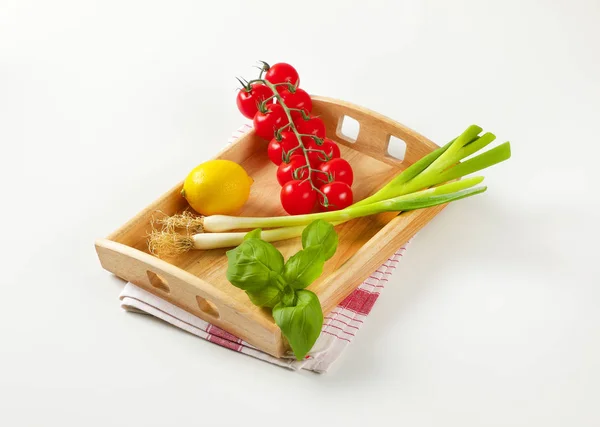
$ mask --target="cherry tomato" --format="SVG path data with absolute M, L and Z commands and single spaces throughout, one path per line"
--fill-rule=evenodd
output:
M 340 157 L 340 151 L 338 146 L 331 140 L 327 138 L 323 139 L 323 144 L 319 146 L 314 139 L 310 138 L 310 141 L 303 141 L 305 148 L 309 150 L 308 155 L 310 163 L 313 168 L 317 168 L 324 162 L 332 158 L 336 158 Z
M 319 165 L 319 170 L 323 172 L 315 174 L 317 177 L 317 185 L 329 182 L 326 177 L 330 176 L 332 181 L 338 181 L 343 182 L 350 186 L 353 184 L 353 171 L 351 166 L 346 160 L 339 158 L 334 158 Z
M 340 181 L 333 181 L 335 182 L 328 183 L 320 187 L 320 191 L 327 197 L 328 205 L 326 208 L 324 205 L 324 197 L 319 192 L 319 208 L 323 211 L 333 211 L 343 209 L 349 206 L 353 203 L 353 196 L 352 191 L 349 185 Z
M 286 212 L 291 215 L 297 215 L 311 213 L 315 209 L 317 201 L 317 192 L 312 187 L 310 181 L 293 180 L 286 183 L 281 189 L 280 198 L 282 205 Z
M 341 154 L 339 146 L 332 140 L 328 138 L 325 138 L 323 143 L 321 147 L 326 153 L 327 155 L 330 159 L 335 158 L 340 158 Z
M 315 152 L 308 152 L 308 156 L 310 165 L 314 169 L 318 168 L 321 163 L 322 163 L 320 159 L 319 158 L 319 153 Z M 306 158 L 303 152 L 304 151 L 299 151 L 298 153 L 294 152 L 291 157 L 292 158 L 298 157 L 303 158 L 305 163 L 306 162 Z
M 324 138 L 322 146 L 318 146 L 313 139 L 313 143 L 317 149 L 323 150 L 326 157 L 321 152 L 320 155 L 321 162 L 323 162 L 335 158 L 339 158 L 341 155 L 340 150 L 338 146 L 335 142 L 328 138 Z
M 273 93 L 270 88 L 263 84 L 259 83 L 253 83 L 249 90 L 245 89 L 240 90 L 237 95 L 237 105 L 240 112 L 247 118 L 252 119 L 257 112 L 259 103 L 270 97 Z
M 281 133 L 281 139 L 279 142 L 275 137 L 270 141 L 267 152 L 270 159 L 273 163 L 277 165 L 281 164 L 288 152 L 299 145 L 298 140 L 296 136 L 293 132 L 285 131 Z M 299 147 L 297 151 L 301 152 Z
M 303 116 L 302 112 L 298 111 L 292 111 L 290 112 L 292 119 L 292 120 L 295 123 L 299 122 L 297 121 L 303 120 Z M 310 112 L 304 109 L 304 113 L 308 116 L 310 116 Z
M 299 109 L 304 110 L 308 115 L 312 110 L 312 101 L 308 93 L 302 89 L 298 88 L 293 92 L 292 92 L 287 89 L 283 89 L 279 91 L 282 97 L 284 102 L 288 108 Z M 302 120 L 302 113 L 299 111 L 291 111 L 291 116 L 295 123 L 298 120 Z
M 320 138 L 325 138 L 325 126 L 323 120 L 317 117 L 311 116 L 307 121 L 301 118 L 294 123 L 299 133 L 303 134 L 314 135 Z M 302 137 L 303 143 L 314 142 L 314 139 L 310 137 Z
M 254 117 L 253 121 L 256 134 L 262 138 L 270 141 L 274 136 L 275 131 L 288 123 L 288 120 L 284 110 L 279 104 L 269 104 L 265 113 L 259 111 Z
M 292 156 L 292 157 L 289 163 L 282 162 L 279 166 L 277 172 L 277 179 L 281 186 L 284 186 L 287 182 L 292 181 L 296 179 L 301 180 L 308 178 L 308 169 L 305 167 L 306 163 L 306 159 L 302 156 Z M 294 176 L 294 171 L 298 170 L 296 178 Z
M 275 84 L 287 82 L 292 84 L 297 87 L 299 83 L 299 76 L 296 70 L 290 65 L 286 63 L 277 63 L 272 66 L 268 70 L 265 75 L 265 80 L 269 81 L 270 83 Z M 278 87 L 278 92 L 280 92 L 288 86 L 286 85 L 282 85 Z

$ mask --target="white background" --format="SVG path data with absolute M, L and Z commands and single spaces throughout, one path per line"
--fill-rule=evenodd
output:
M 0 234 L 0 426 L 232 425 L 362 425 L 449 426 L 600 426 L 600 270 L 598 256 L 600 73 L 600 4 L 597 0 L 413 1 L 164 1 L 0 1 L 0 173 L 2 230 Z M 117 300 L 122 284 L 99 266 L 92 242 L 111 232 L 186 175 L 189 169 L 214 155 L 242 120 L 234 102 L 237 75 L 252 76 L 256 60 L 291 62 L 300 72 L 302 84 L 309 92 L 343 99 L 388 115 L 442 144 L 474 122 L 513 144 L 513 159 L 486 172 L 488 193 L 453 204 L 419 234 L 354 343 L 329 374 L 293 373 L 218 347 L 153 319 L 123 312 Z

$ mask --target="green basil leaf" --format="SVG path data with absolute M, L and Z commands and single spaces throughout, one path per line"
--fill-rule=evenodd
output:
M 338 244 L 338 236 L 334 229 L 333 225 L 322 220 L 315 220 L 305 228 L 302 233 L 302 245 L 305 249 L 309 247 L 320 246 L 323 254 L 324 261 L 328 260 L 335 254 Z
M 294 306 L 296 303 L 296 291 L 287 285 L 283 288 L 281 296 L 281 301 L 282 305 L 286 306 Z
M 272 285 L 268 285 L 257 291 L 246 291 L 246 293 L 253 304 L 260 307 L 273 307 L 278 304 L 281 300 L 282 296 L 282 291 L 276 286 Z
M 252 238 L 260 239 L 261 237 L 261 235 L 262 229 L 258 228 L 256 229 L 251 231 L 246 234 L 243 239 L 246 240 Z
M 294 289 L 302 289 L 308 286 L 322 274 L 325 260 L 324 260 L 321 246 L 312 246 L 300 251 L 288 259 L 284 266 L 283 277 L 287 284 Z
M 320 334 L 323 322 L 323 315 L 320 303 L 317 296 L 313 292 L 305 290 L 300 290 L 296 292 L 296 305 L 287 307 L 280 303 L 273 308 L 273 316 L 275 321 L 288 341 L 297 359 L 302 360 L 313 346 Z
M 282 255 L 274 246 L 267 242 L 255 238 L 251 238 L 244 241 L 236 248 L 227 252 L 228 262 L 227 279 L 235 286 L 241 289 L 255 293 L 269 285 L 280 286 L 279 279 L 283 269 L 284 261 Z

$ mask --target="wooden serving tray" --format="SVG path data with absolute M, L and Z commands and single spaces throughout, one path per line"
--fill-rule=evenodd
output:
M 108 237 L 96 241 L 96 248 L 102 267 L 116 275 L 239 337 L 263 351 L 281 358 L 289 348 L 269 311 L 254 306 L 243 291 L 230 284 L 226 278 L 227 260 L 224 249 L 202 251 L 196 250 L 168 259 L 160 259 L 148 253 L 147 237 L 151 229 L 151 220 L 159 211 L 168 215 L 180 212 L 188 208 L 187 202 L 180 196 L 181 182 Z M 342 157 L 351 163 L 355 176 L 353 188 L 355 200 L 360 200 L 372 194 L 399 172 L 438 147 L 423 136 L 377 113 L 342 101 L 321 97 L 313 97 L 313 114 L 320 116 L 325 122 L 328 137 L 340 144 Z M 391 212 L 353 220 L 335 227 L 339 237 L 339 244 L 336 254 L 325 265 L 323 275 L 308 288 L 318 295 L 324 314 L 328 313 L 398 249 L 446 206 L 445 205 L 399 214 Z M 262 216 L 285 215 L 279 200 L 280 187 L 276 179 L 276 166 L 271 163 L 266 154 L 267 143 L 250 130 L 214 158 L 231 160 L 242 165 L 254 180 L 249 200 L 239 215 L 246 216 Z M 350 141 L 341 134 L 341 125 L 345 115 L 358 121 L 360 128 L 355 142 Z M 394 136 L 406 142 L 406 152 L 402 161 L 387 154 L 390 136 Z M 300 238 L 274 243 L 286 259 L 301 248 Z

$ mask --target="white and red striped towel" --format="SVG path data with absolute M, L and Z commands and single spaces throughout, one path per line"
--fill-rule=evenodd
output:
M 292 357 L 279 359 L 259 350 L 235 336 L 213 325 L 130 283 L 126 284 L 120 296 L 121 305 L 126 311 L 147 313 L 211 342 L 238 352 L 293 370 L 305 369 L 321 373 L 326 372 L 331 365 L 341 354 L 354 337 L 363 324 L 406 249 L 402 247 L 390 258 L 364 281 L 360 286 L 325 317 L 321 334 L 313 348 L 305 360 L 299 361 Z M 230 143 L 249 130 L 250 125 L 244 125 L 230 139 Z

